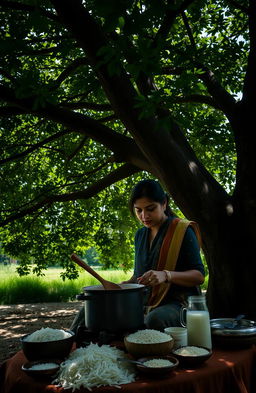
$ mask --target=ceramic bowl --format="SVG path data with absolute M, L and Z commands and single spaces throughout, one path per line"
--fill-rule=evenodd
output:
M 124 339 L 124 341 L 125 347 L 128 353 L 130 353 L 133 357 L 138 358 L 144 357 L 147 356 L 161 356 L 170 355 L 174 344 L 174 339 L 170 336 L 169 340 L 164 342 L 156 343 L 148 343 L 146 344 L 130 342 L 127 335 Z
M 198 346 L 184 346 L 178 348 L 172 352 L 173 356 L 175 356 L 179 361 L 180 365 L 188 367 L 195 367 L 202 364 L 212 356 L 212 351 L 209 349 L 204 347 Z M 205 353 L 196 355 L 191 353 L 192 354 L 188 354 L 192 351 L 196 351 L 196 349 L 200 350 L 200 349 L 204 350 Z
M 22 365 L 21 369 L 27 374 L 30 376 L 52 376 L 56 374 L 60 367 L 61 360 L 52 359 L 46 360 L 47 359 L 43 360 L 39 360 L 30 362 L 26 362 L 26 363 Z
M 21 337 L 21 344 L 23 352 L 27 359 L 30 361 L 46 359 L 62 359 L 66 358 L 69 354 L 73 345 L 75 338 L 75 333 L 69 330 L 64 330 L 71 334 L 64 339 L 53 341 L 43 341 L 37 342 L 27 341 L 29 334 L 25 335 L 26 336 Z
M 143 366 L 138 364 L 136 365 L 137 369 L 140 373 L 144 374 L 150 377 L 156 377 L 166 375 L 175 370 L 179 363 L 178 359 L 171 355 L 168 355 L 164 356 L 149 356 L 141 358 L 137 360 L 144 364 L 147 362 L 151 360 L 157 360 L 161 359 L 168 360 L 171 364 L 167 366 L 161 367 L 151 367 Z

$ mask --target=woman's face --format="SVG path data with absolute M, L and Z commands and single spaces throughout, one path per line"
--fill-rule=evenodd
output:
M 134 208 L 136 215 L 138 219 L 145 227 L 149 228 L 156 227 L 160 227 L 167 217 L 165 213 L 166 206 L 166 202 L 162 203 L 164 204 L 159 203 L 147 198 L 141 198 L 136 200 L 134 204 Z

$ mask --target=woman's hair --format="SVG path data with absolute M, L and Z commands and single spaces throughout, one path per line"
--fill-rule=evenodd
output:
M 156 181 L 151 179 L 146 179 L 137 183 L 134 187 L 131 193 L 128 206 L 130 211 L 134 216 L 134 203 L 135 203 L 137 199 L 143 198 L 147 198 L 153 201 L 158 203 L 163 204 L 166 202 L 166 207 L 165 214 L 168 216 L 174 215 L 169 205 L 169 196 L 164 191 L 160 184 Z

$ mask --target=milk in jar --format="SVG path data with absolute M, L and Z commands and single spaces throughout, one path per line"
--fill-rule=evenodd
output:
M 210 326 L 209 311 L 187 311 L 187 319 L 188 341 L 188 345 L 199 346 L 203 346 L 210 349 L 212 348 L 211 333 Z
M 209 312 L 206 303 L 205 296 L 190 296 L 188 299 L 188 306 L 186 316 L 186 320 L 188 339 L 188 345 L 193 346 L 202 346 L 211 349 L 212 347 L 211 333 Z

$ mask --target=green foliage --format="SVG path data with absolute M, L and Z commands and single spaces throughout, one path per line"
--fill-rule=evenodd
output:
M 235 97 L 241 92 L 249 48 L 248 38 L 247 15 L 240 8 L 223 0 L 194 2 L 185 12 L 193 41 L 181 13 L 176 15 L 166 39 L 157 34 L 166 15 L 177 10 L 183 1 L 172 2 L 163 0 L 140 1 L 124 0 L 86 0 L 83 4 L 108 38 L 106 45 L 100 47 L 97 54 L 100 60 L 94 70 L 79 42 L 57 17 L 51 1 L 45 0 L 39 2 L 20 0 L 14 8 L 11 3 L 2 7 L 3 28 L 1 32 L 0 49 L 1 85 L 15 92 L 15 97 L 3 100 L 0 107 L 10 111 L 10 115 L 3 115 L 0 120 L 0 168 L 1 220 L 41 203 L 41 207 L 14 221 L 0 229 L 0 240 L 5 253 L 20 260 L 19 273 L 25 275 L 32 271 L 40 275 L 46 267 L 58 264 L 64 267 L 63 277 L 74 278 L 78 276 L 77 267 L 70 262 L 69 256 L 73 251 L 84 256 L 93 246 L 99 257 L 99 263 L 108 268 L 119 266 L 128 271 L 133 265 L 133 238 L 137 225 L 136 221 L 130 217 L 127 207 L 128 196 L 133 183 L 149 174 L 142 173 L 121 179 L 89 199 L 83 197 L 52 203 L 51 198 L 89 189 L 123 164 L 123 156 L 116 146 L 112 149 L 93 135 L 92 126 L 70 128 L 64 121 L 55 121 L 52 108 L 67 110 L 108 126 L 114 133 L 131 137 L 127 128 L 111 106 L 97 110 L 96 105 L 110 104 L 96 72 L 105 64 L 110 77 L 119 76 L 126 72 L 134 89 L 138 92 L 137 78 L 143 74 L 147 80 L 153 79 L 156 89 L 144 94 L 139 91 L 134 106 L 139 111 L 138 120 L 154 116 L 162 110 L 168 110 L 180 126 L 199 159 L 227 191 L 234 189 L 236 161 L 234 137 L 226 118 L 221 111 L 210 105 L 193 101 L 192 96 L 209 96 L 206 86 L 200 77 L 203 72 L 203 66 L 213 70 L 217 79 Z M 170 128 L 170 119 L 161 115 L 156 128 L 167 132 Z M 16 104 L 16 99 L 23 100 L 23 108 Z M 29 102 L 33 103 L 31 111 L 25 109 Z M 19 112 L 12 114 L 13 106 Z M 246 6 L 247 2 L 240 1 L 242 6 Z

